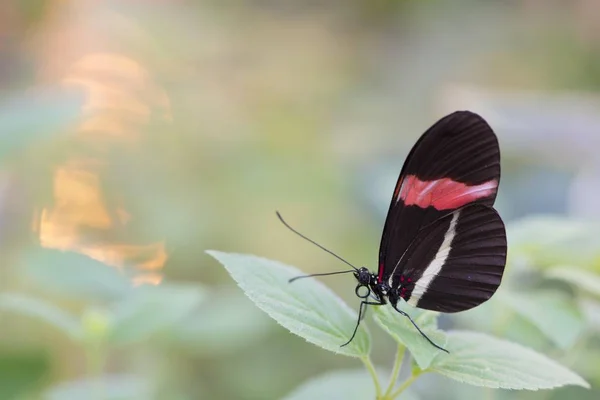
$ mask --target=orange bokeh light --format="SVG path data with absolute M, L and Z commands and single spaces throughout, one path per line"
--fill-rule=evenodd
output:
M 131 282 L 135 285 L 144 284 L 158 284 L 164 279 L 161 271 L 168 257 L 164 242 L 140 244 L 125 243 L 112 233 L 126 227 L 134 219 L 135 214 L 121 205 L 109 210 L 102 188 L 100 171 L 107 161 L 101 157 L 75 152 L 63 163 L 55 168 L 53 179 L 53 205 L 42 209 L 37 216 L 36 228 L 42 247 L 80 252 L 114 267 L 121 269 L 131 265 L 135 272 Z M 82 146 L 134 146 L 143 139 L 143 128 L 157 107 L 162 110 L 162 118 L 170 119 L 168 97 L 149 78 L 143 67 L 133 60 L 122 55 L 106 53 L 93 53 L 75 62 L 63 81 L 65 85 L 82 89 L 87 95 L 87 100 L 83 107 L 85 118 L 72 135 L 72 139 Z M 86 234 L 102 232 L 105 240 L 95 240 Z

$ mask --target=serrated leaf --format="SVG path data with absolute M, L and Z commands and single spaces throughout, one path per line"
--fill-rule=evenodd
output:
M 222 263 L 233 278 L 244 292 L 256 305 L 289 331 L 320 347 L 339 354 L 356 357 L 365 357 L 370 352 L 370 336 L 362 323 L 354 340 L 345 347 L 339 347 L 348 340 L 354 329 L 357 319 L 357 314 L 329 289 L 316 279 L 307 279 L 288 284 L 289 279 L 303 274 L 299 270 L 276 261 L 249 255 L 208 251 L 208 253 Z
M 151 389 L 149 383 L 142 378 L 132 375 L 107 375 L 97 379 L 85 379 L 61 383 L 48 390 L 44 395 L 43 400 L 70 400 L 93 399 L 95 396 L 104 400 L 143 400 L 152 398 Z
M 443 357 L 437 357 L 428 370 L 435 372 L 464 383 L 483 387 L 526 390 L 550 389 L 568 385 L 575 385 L 590 388 L 589 384 L 580 376 L 553 360 L 526 347 L 487 335 L 479 333 L 464 331 L 448 331 L 448 349 L 451 353 Z
M 541 333 L 562 349 L 566 349 L 573 346 L 582 333 L 585 327 L 585 321 L 577 305 L 573 300 L 562 294 L 556 291 L 538 290 L 538 291 L 526 293 L 508 293 L 504 292 L 499 298 L 515 312 L 527 320 L 540 330 Z
M 362 369 L 354 370 L 343 370 L 328 372 L 322 375 L 309 379 L 283 398 L 283 400 L 303 400 L 326 399 L 331 398 L 349 400 L 362 400 L 375 398 L 375 390 L 373 380 L 366 370 Z M 416 400 L 416 398 L 411 392 L 406 391 L 397 399 L 402 400 Z M 379 374 L 379 376 L 384 376 L 384 374 Z M 336 393 L 333 398 L 332 393 Z
M 43 288 L 65 297 L 87 300 L 95 300 L 104 301 L 117 299 L 122 297 L 132 288 L 128 279 L 116 269 L 85 255 L 73 252 L 48 249 L 40 249 L 26 255 L 24 260 L 26 273 Z
M 109 341 L 114 344 L 125 344 L 143 340 L 180 322 L 189 315 L 198 307 L 205 297 L 206 291 L 199 286 L 178 285 L 172 284 L 164 284 L 159 286 L 144 286 L 136 288 L 132 294 L 117 304 L 114 310 L 114 319 Z
M 5 293 L 0 295 L 0 309 L 11 311 L 18 314 L 32 317 L 50 324 L 67 334 L 71 339 L 78 340 L 82 338 L 82 329 L 76 317 L 44 300 L 15 293 Z
M 545 274 L 547 278 L 549 278 L 561 280 L 573 285 L 596 296 L 600 296 L 600 276 L 592 272 L 581 269 L 581 268 L 569 266 L 559 266 L 551 269 Z
M 421 369 L 428 368 L 433 359 L 438 355 L 443 357 L 446 353 L 434 347 L 421 335 L 407 318 L 395 311 L 391 305 L 376 307 L 374 317 L 375 321 L 397 341 L 405 346 L 410 352 Z M 418 311 L 414 309 L 408 310 L 402 310 L 408 313 L 423 332 L 435 343 L 441 347 L 445 348 L 447 340 L 443 331 L 437 329 L 437 319 L 438 313 L 430 311 Z

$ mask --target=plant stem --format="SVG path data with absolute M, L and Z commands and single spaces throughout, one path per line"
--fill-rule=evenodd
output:
M 376 399 L 381 399 L 381 386 L 377 374 L 370 358 L 369 356 L 361 358 L 361 359 L 363 363 L 369 372 L 374 382 L 376 394 Z
M 424 371 L 413 371 L 412 375 L 395 391 L 389 396 L 390 399 L 394 399 L 397 397 L 409 387 Z
M 388 397 L 392 392 L 398 379 L 400 370 L 404 356 L 405 352 L 405 347 L 399 343 L 397 349 L 396 357 L 391 375 L 389 384 L 385 392 L 384 397 Z

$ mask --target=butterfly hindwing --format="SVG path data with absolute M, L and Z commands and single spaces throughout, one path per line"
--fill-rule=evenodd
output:
M 472 308 L 488 300 L 500 285 L 506 261 L 507 245 L 504 225 L 500 217 L 493 208 L 479 204 L 465 206 L 443 217 L 421 230 L 409 247 L 388 280 L 391 287 L 400 287 L 400 296 L 410 304 L 417 307 L 442 312 L 457 312 Z
M 424 133 L 414 146 L 406 159 L 397 183 L 385 223 L 380 247 L 378 280 L 386 281 L 411 242 L 422 228 L 462 207 L 471 204 L 480 204 L 492 206 L 495 200 L 500 177 L 500 153 L 497 138 L 490 126 L 479 115 L 466 111 L 459 111 L 444 117 Z

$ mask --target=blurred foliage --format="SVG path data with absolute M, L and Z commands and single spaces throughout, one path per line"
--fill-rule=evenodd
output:
M 553 92 L 584 90 L 584 96 L 597 96 L 599 48 L 597 3 L 583 0 L 569 2 L 391 1 L 187 1 L 8 0 L 0 5 L 0 317 L 0 400 L 88 398 L 88 392 L 102 390 L 105 398 L 208 399 L 296 399 L 322 387 L 325 372 L 333 382 L 352 381 L 343 393 L 370 393 L 356 359 L 336 356 L 305 342 L 273 323 L 233 283 L 225 270 L 203 252 L 207 249 L 252 253 L 300 266 L 307 272 L 335 270 L 340 265 L 285 232 L 273 214 L 277 208 L 304 232 L 358 264 L 373 266 L 390 192 L 407 150 L 420 133 L 443 113 L 443 92 L 452 99 L 451 111 L 462 106 L 460 93 L 447 88 L 459 84 Z M 548 144 L 543 140 L 528 148 L 503 147 L 503 175 L 498 204 L 503 217 L 527 216 L 509 223 L 509 263 L 506 278 L 495 299 L 469 312 L 439 317 L 440 328 L 478 331 L 524 344 L 577 372 L 593 386 L 591 391 L 570 387 L 554 391 L 518 392 L 473 388 L 430 374 L 418 378 L 408 398 L 437 399 L 442 392 L 452 398 L 597 399 L 600 380 L 599 227 L 596 220 L 572 217 L 565 206 L 573 175 L 590 160 L 576 160 L 568 166 L 539 157 Z M 396 340 L 370 322 L 373 365 L 389 367 Z M 346 277 L 326 281 L 352 307 L 358 305 Z M 492 119 L 506 110 L 491 108 L 483 116 Z M 501 143 L 507 143 L 511 132 L 497 130 Z M 590 125 L 587 140 L 592 142 L 598 129 Z M 568 131 L 564 147 L 575 145 Z

